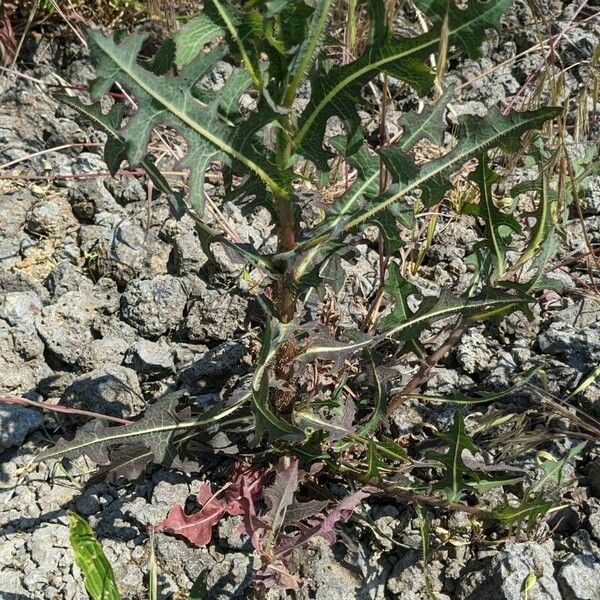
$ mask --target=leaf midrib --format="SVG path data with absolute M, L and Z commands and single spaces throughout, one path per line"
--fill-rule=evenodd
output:
M 182 429 L 187 429 L 216 421 L 230 414 L 239 408 L 245 399 L 243 399 L 225 411 L 216 416 L 209 419 L 196 419 L 183 421 L 174 425 L 168 425 L 156 426 L 133 431 L 110 435 L 99 436 L 95 439 L 80 443 L 76 446 L 70 446 L 63 450 L 57 449 L 56 451 L 43 456 L 44 459 L 49 459 L 56 458 L 75 451 L 80 451 L 86 448 L 106 442 L 118 443 L 118 440 L 143 436 Z
M 461 304 L 443 308 L 428 312 L 398 326 L 377 337 L 354 344 L 349 344 L 340 346 L 326 347 L 317 347 L 309 348 L 303 355 L 307 355 L 339 352 L 339 351 L 359 349 L 376 343 L 385 338 L 390 337 L 406 329 L 432 319 L 449 315 L 458 312 L 463 309 L 483 308 L 498 305 L 517 303 L 527 303 L 528 299 L 515 297 L 513 298 L 491 299 L 466 302 Z
M 215 146 L 231 156 L 246 166 L 257 174 L 273 191 L 284 194 L 285 192 L 276 181 L 273 180 L 261 167 L 221 139 L 203 127 L 196 121 L 180 110 L 156 90 L 152 89 L 143 79 L 138 76 L 136 72 L 139 67 L 135 64 L 131 64 L 123 63 L 118 54 L 113 55 L 105 46 L 106 36 L 99 36 L 100 41 L 98 45 L 109 59 L 151 97 L 188 126 Z
M 344 79 L 329 92 L 314 109 L 302 127 L 293 139 L 293 144 L 296 148 L 300 146 L 307 132 L 322 111 L 324 106 L 328 105 L 337 94 L 348 85 L 368 72 L 389 63 L 426 49 L 430 46 L 436 47 L 440 36 L 432 38 L 428 43 L 423 43 L 407 50 L 368 64 Z M 488 10 L 478 15 L 472 20 L 461 24 L 455 29 L 449 31 L 449 36 L 453 36 L 459 33 L 463 29 L 471 26 L 479 20 L 486 16 L 495 9 L 494 2 L 490 2 L 490 6 Z
M 494 135 L 473 146 L 468 145 L 469 139 L 467 136 L 459 151 L 449 161 L 444 162 L 443 158 L 439 159 L 441 164 L 438 168 L 427 172 L 422 176 L 418 178 L 401 190 L 363 214 L 348 222 L 345 227 L 345 231 L 351 230 L 363 222 L 368 220 L 377 213 L 396 202 L 409 192 L 417 188 L 424 183 L 435 176 L 440 174 L 447 170 L 457 163 L 476 153 L 485 151 L 487 149 L 495 146 L 496 142 L 502 138 L 508 136 L 514 131 L 518 130 L 528 125 L 528 121 L 517 121 L 509 127 L 498 132 Z M 534 120 L 538 115 L 533 115 Z M 452 152 L 447 155 L 445 156 L 451 156 Z
M 497 273 L 496 276 L 499 277 L 503 276 L 505 266 L 501 244 L 500 245 L 499 234 L 494 226 L 493 219 L 493 199 L 491 189 L 491 182 L 488 186 L 488 173 L 487 160 L 484 154 L 481 160 L 481 167 L 483 188 L 484 202 L 487 219 L 488 232 L 493 246 L 495 256 Z

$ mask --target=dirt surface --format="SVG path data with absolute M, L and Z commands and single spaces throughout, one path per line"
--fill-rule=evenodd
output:
M 48 95 L 54 84 L 85 85 L 93 75 L 92 61 L 76 41 L 31 35 L 23 48 L 16 75 L 0 75 L 0 393 L 127 418 L 138 416 L 146 405 L 167 392 L 184 389 L 200 405 L 215 402 L 224 391 L 236 388 L 249 371 L 257 337 L 252 325 L 252 296 L 260 290 L 260 274 L 232 263 L 224 252 L 206 256 L 189 217 L 175 219 L 165 199 L 149 190 L 143 176 L 107 177 L 101 151 L 102 137 Z M 155 545 L 161 598 L 183 598 L 202 569 L 208 569 L 209 598 L 246 598 L 256 560 L 249 542 L 236 534 L 238 516 L 222 520 L 211 544 L 202 550 L 160 533 L 150 540 L 147 526 L 163 519 L 172 505 L 185 502 L 203 480 L 220 481 L 222 462 L 199 465 L 190 473 L 152 466 L 141 481 L 109 483 L 92 479 L 95 466 L 82 455 L 66 469 L 60 464 L 32 462 L 35 454 L 85 419 L 41 412 L 31 407 L 0 405 L 0 600 L 67 600 L 88 598 L 68 544 L 67 510 L 72 509 L 90 520 L 112 563 L 125 600 L 145 599 L 151 542 Z M 412 509 L 397 500 L 379 498 L 363 503 L 343 529 L 344 544 L 312 543 L 293 560 L 306 585 L 289 597 L 329 600 L 360 598 L 515 600 L 522 598 L 525 579 L 535 574 L 528 600 L 592 600 L 600 598 L 600 457 L 595 439 L 569 468 L 574 482 L 564 490 L 564 506 L 543 519 L 530 535 L 479 543 L 469 516 L 460 513 L 432 519 L 431 529 L 443 544 L 424 569 L 419 550 L 419 524 Z M 548 391 L 563 400 L 600 362 L 600 304 L 581 254 L 588 251 L 581 221 L 574 214 L 566 225 L 559 267 L 550 275 L 564 282 L 564 292 L 541 298 L 530 321 L 518 316 L 472 328 L 463 337 L 455 355 L 436 368 L 426 390 L 431 393 L 505 389 L 532 366 L 544 367 Z M 520 0 L 505 17 L 502 32 L 491 35 L 481 60 L 454 59 L 447 83 L 457 86 L 453 114 L 484 114 L 490 106 L 505 107 L 542 60 L 539 52 L 526 52 L 538 39 L 530 12 Z M 580 2 L 542 1 L 552 33 L 568 28 L 558 43 L 567 93 L 575 98 L 590 81 L 589 59 L 600 41 L 600 19 L 570 26 Z M 416 283 L 435 295 L 442 288 L 460 289 L 470 277 L 463 259 L 478 237 L 470 223 L 454 220 L 434 239 Z M 377 255 L 364 243 L 355 262 L 343 262 L 345 283 L 332 308 L 343 326 L 361 319 L 377 278 Z M 260 212 L 245 218 L 237 207 L 221 201 L 217 180 L 206 187 L 236 235 L 266 251 L 275 244 L 267 215 Z M 503 400 L 502 409 L 522 415 L 522 434 L 532 435 L 559 420 L 566 431 L 577 426 L 541 404 L 537 396 L 524 390 Z M 450 424 L 454 407 L 412 401 L 395 418 L 396 435 L 417 435 L 425 426 L 441 429 Z M 583 202 L 585 230 L 596 251 L 600 242 L 600 177 L 590 178 Z M 589 98 L 589 127 L 576 138 L 566 134 L 573 153 L 580 156 L 598 143 L 600 112 L 592 113 Z M 514 453 L 505 459 L 535 478 L 535 452 L 515 432 Z M 600 419 L 600 387 L 593 382 L 577 401 L 593 419 Z M 401 89 L 388 114 L 391 128 L 401 126 L 402 111 L 417 99 Z M 559 457 L 581 440 L 575 435 L 546 440 L 541 448 Z M 414 374 L 415 364 L 398 366 L 398 387 Z M 589 5 L 578 17 L 589 18 L 597 10 Z M 479 417 L 488 409 L 479 407 L 464 412 Z

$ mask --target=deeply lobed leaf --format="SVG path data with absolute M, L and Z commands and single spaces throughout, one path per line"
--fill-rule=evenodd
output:
M 200 53 L 176 75 L 169 73 L 159 77 L 139 64 L 137 59 L 146 36 L 135 34 L 118 43 L 112 38 L 91 30 L 88 35 L 93 56 L 97 62 L 97 77 L 90 87 L 91 98 L 98 99 L 117 82 L 125 86 L 136 99 L 139 108 L 119 131 L 126 144 L 126 156 L 131 165 L 136 165 L 144 158 L 153 128 L 159 125 L 170 125 L 182 134 L 187 144 L 187 151 L 181 165 L 189 170 L 190 201 L 200 215 L 204 210 L 204 175 L 211 162 L 217 160 L 229 165 L 240 164 L 247 173 L 252 173 L 271 189 L 282 193 L 287 186 L 286 175 L 276 170 L 266 157 L 255 150 L 253 144 L 257 132 L 271 117 L 266 107 L 259 112 L 260 118 L 236 123 L 234 127 L 225 122 L 219 111 L 219 98 L 205 106 L 196 98 L 195 85 L 200 78 L 211 70 L 222 55 L 222 51 L 218 49 L 206 54 Z
M 375 32 L 362 55 L 350 64 L 336 67 L 327 72 L 321 71 L 311 78 L 311 98 L 300 119 L 298 132 L 293 139 L 297 152 L 312 160 L 321 171 L 326 171 L 329 154 L 322 146 L 328 120 L 335 115 L 342 120 L 351 143 L 351 153 L 356 150 L 356 144 L 361 143 L 362 137 L 355 134 L 361 130 L 361 122 L 356 109 L 356 100 L 360 95 L 360 88 L 381 72 L 387 73 L 409 84 L 421 95 L 426 94 L 433 86 L 435 75 L 426 62 L 430 55 L 437 50 L 440 40 L 440 29 L 436 27 L 421 35 L 408 39 L 394 40 L 388 27 L 383 27 L 381 17 L 377 16 Z M 435 20 L 448 15 L 448 42 L 465 50 L 472 56 L 477 55 L 478 49 L 485 36 L 486 29 L 498 27 L 501 17 L 512 0 L 496 0 L 492 2 L 470 1 L 467 10 L 460 10 L 452 0 L 425 0 L 415 4 Z M 382 4 L 374 1 L 374 5 Z

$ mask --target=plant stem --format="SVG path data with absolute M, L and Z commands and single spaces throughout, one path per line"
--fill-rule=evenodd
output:
M 294 250 L 297 246 L 296 227 L 292 195 L 288 193 L 274 192 L 278 225 L 278 253 L 286 253 Z M 296 295 L 296 286 L 292 276 L 284 265 L 277 283 L 275 302 L 278 319 L 284 323 L 289 323 L 295 315 Z M 291 146 L 288 133 L 290 124 L 288 115 L 283 115 L 280 121 L 280 128 L 277 135 L 277 144 L 276 159 L 278 168 L 282 173 L 288 168 L 288 164 L 291 157 Z
M 346 48 L 349 58 L 348 63 L 351 59 L 356 54 L 357 42 L 357 31 L 356 27 L 357 13 L 357 0 L 348 0 L 346 36 Z
M 278 223 L 278 252 L 285 253 L 293 250 L 297 247 L 296 226 L 293 202 L 293 198 L 291 194 L 274 193 Z M 277 317 L 282 323 L 290 323 L 295 316 L 297 295 L 295 279 L 284 262 L 281 269 L 276 285 L 274 300 L 275 309 Z M 283 343 L 278 350 L 275 358 L 274 369 L 275 377 L 289 385 L 293 374 L 293 365 L 298 353 L 297 343 L 293 337 Z M 280 128 L 277 135 L 276 161 L 278 167 L 282 173 L 287 169 L 291 156 L 291 145 L 288 132 L 290 125 L 289 117 L 285 115 L 280 118 Z M 277 414 L 284 415 L 291 413 L 297 399 L 297 394 L 292 386 L 288 385 L 287 389 L 276 388 L 272 390 L 271 401 Z
M 401 405 L 405 398 L 415 393 L 430 378 L 431 370 L 455 345 L 459 342 L 469 324 L 468 321 L 458 324 L 444 343 L 428 357 L 424 361 L 418 371 L 405 387 L 402 391 L 392 397 L 388 405 L 387 412 L 388 416 L 392 416 Z

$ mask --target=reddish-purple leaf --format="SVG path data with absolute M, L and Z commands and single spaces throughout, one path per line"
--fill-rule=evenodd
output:
M 240 499 L 240 503 L 243 509 L 242 513 L 243 517 L 243 522 L 239 529 L 239 533 L 244 533 L 249 536 L 253 547 L 259 555 L 263 554 L 264 549 L 263 542 L 263 538 L 270 529 L 270 525 L 257 517 L 254 502 L 254 498 L 247 484 L 242 487 L 242 495 Z
M 264 498 L 268 511 L 265 517 L 270 524 L 272 530 L 277 531 L 284 522 L 286 512 L 288 508 L 292 503 L 294 499 L 294 494 L 298 487 L 298 458 L 292 458 L 290 464 L 286 467 L 286 458 L 282 457 L 279 462 L 276 471 L 276 475 L 274 483 L 264 490 Z
M 329 543 L 335 542 L 335 525 L 339 522 L 346 522 L 357 506 L 367 497 L 373 493 L 373 489 L 369 488 L 364 488 L 349 496 L 340 502 L 330 511 L 328 515 L 321 519 L 317 518 L 312 519 L 309 526 L 300 526 L 301 530 L 299 534 L 287 536 L 280 542 L 275 550 L 275 556 L 283 560 L 297 547 L 302 546 L 308 542 L 312 537 L 317 536 L 323 537 Z
M 171 508 L 166 518 L 152 529 L 156 531 L 162 531 L 173 535 L 177 535 L 183 537 L 196 546 L 204 546 L 211 542 L 212 534 L 212 530 L 215 524 L 217 524 L 224 514 L 222 506 L 215 502 L 210 502 L 199 511 L 190 515 L 185 514 L 183 507 L 177 505 Z
M 284 520 L 284 524 L 293 524 L 318 514 L 324 510 L 328 503 L 328 501 L 311 500 L 306 502 L 301 502 L 295 501 L 287 508 Z
M 215 494 L 209 483 L 201 484 L 197 493 L 197 500 L 202 509 L 190 515 L 186 515 L 182 506 L 174 506 L 163 521 L 152 528 L 156 531 L 163 531 L 167 533 L 183 537 L 196 546 L 206 546 L 212 538 L 212 528 L 226 515 L 236 515 L 245 514 L 246 507 L 241 501 L 243 496 L 247 496 L 253 507 L 253 500 L 262 493 L 262 473 L 258 471 L 243 471 L 241 465 L 236 465 L 236 469 L 232 483 Z

